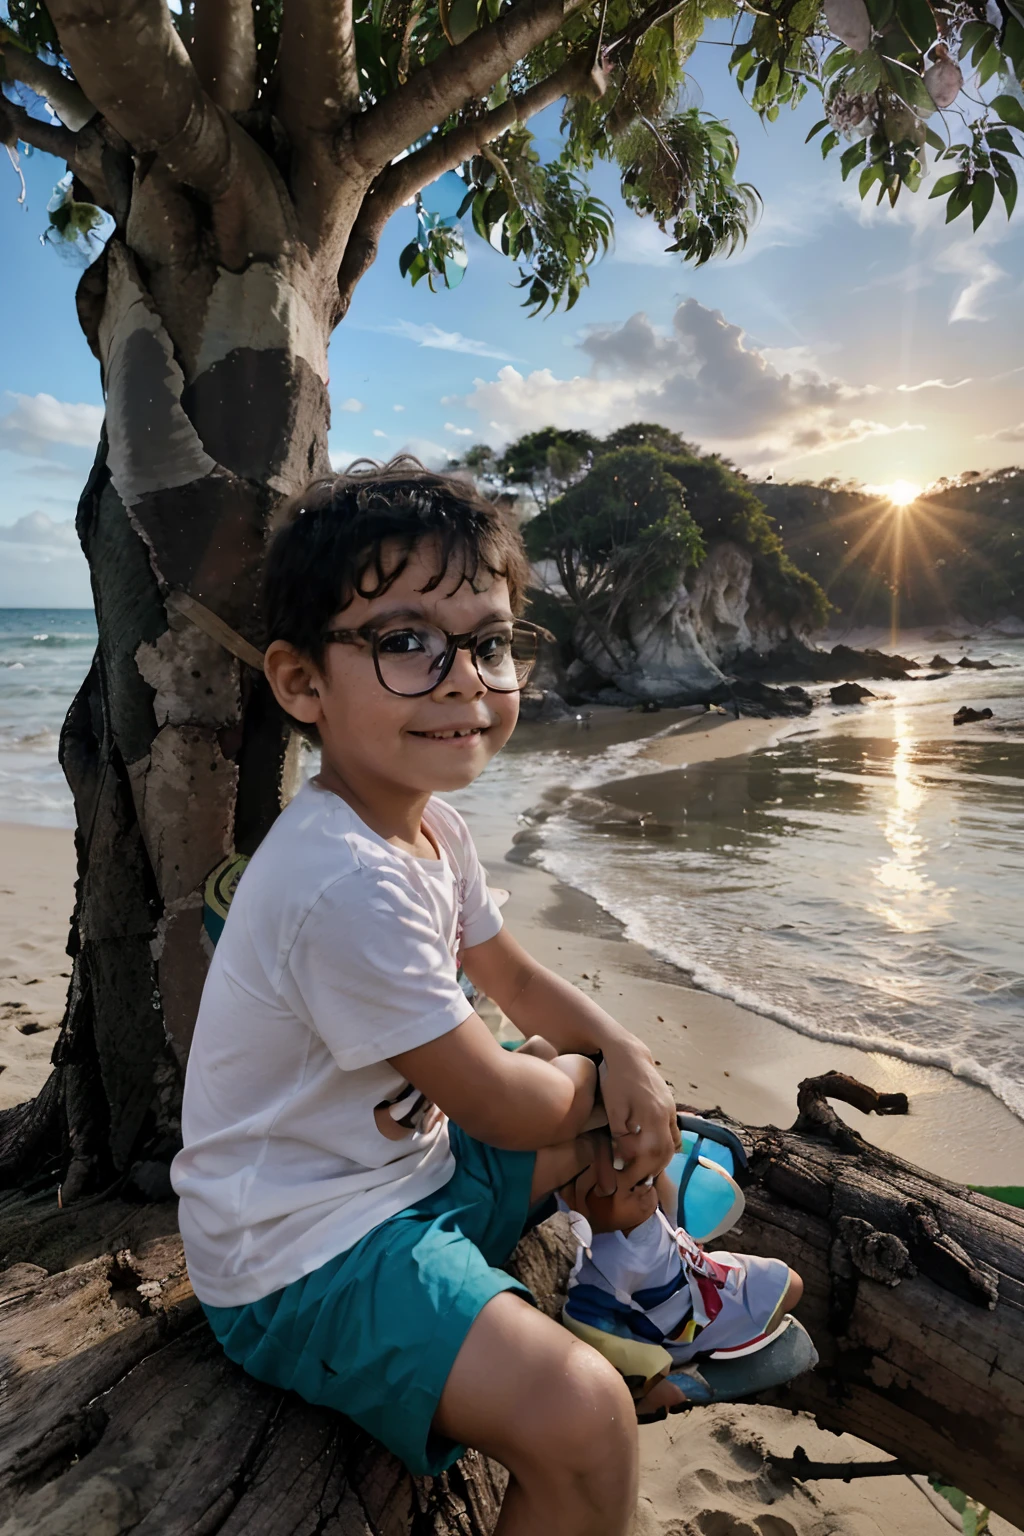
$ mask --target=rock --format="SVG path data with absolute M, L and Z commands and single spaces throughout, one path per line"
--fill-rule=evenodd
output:
M 927 665 L 932 668 L 939 668 L 952 669 L 955 664 L 941 655 L 937 653 Z
M 967 723 L 973 723 L 978 721 L 989 720 L 993 718 L 993 712 L 991 708 L 986 707 L 980 710 L 964 705 L 958 710 L 953 718 L 953 725 L 957 726 Z
M 792 685 L 780 690 L 755 680 L 731 679 L 721 685 L 708 696 L 708 704 L 727 706 L 727 712 L 762 718 L 774 718 L 780 716 L 806 716 L 813 709 L 813 699 L 804 689 Z
M 834 705 L 859 705 L 867 698 L 873 698 L 877 696 L 857 682 L 846 682 L 830 688 L 830 697 Z
M 965 656 L 958 661 L 957 667 L 961 669 L 982 670 L 997 670 L 996 666 L 990 660 L 986 659 L 975 660 Z
M 558 693 L 552 690 L 528 689 L 520 695 L 520 719 L 538 723 L 548 723 L 570 718 L 573 712 Z
M 888 680 L 903 680 L 918 664 L 912 659 L 897 655 L 891 656 L 871 647 L 861 651 L 839 643 L 828 651 L 809 645 L 800 639 L 790 638 L 766 654 L 748 651 L 737 657 L 733 670 L 740 676 L 759 676 L 777 682 L 805 680 L 819 682 L 837 682 L 866 678 Z
M 1008 615 L 985 626 L 985 634 L 1004 638 L 1024 638 L 1024 619 L 1013 615 Z

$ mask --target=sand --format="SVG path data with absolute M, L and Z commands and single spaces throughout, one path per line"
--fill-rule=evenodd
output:
M 871 1121 L 844 1107 L 842 1113 L 871 1139 L 942 1174 L 983 1182 L 1024 1181 L 1024 1126 L 987 1093 L 941 1072 L 817 1042 L 687 985 L 684 975 L 625 938 L 621 927 L 590 900 L 528 864 L 532 835 L 519 831 L 510 810 L 470 818 L 493 885 L 509 890 L 505 919 L 532 953 L 595 997 L 650 1044 L 679 1096 L 705 1107 L 717 1104 L 750 1123 L 792 1123 L 799 1078 L 832 1067 L 850 1071 L 880 1088 L 906 1090 L 913 1110 L 906 1120 Z M 880 1453 L 860 1440 L 823 1433 L 807 1416 L 754 1406 L 724 1406 L 676 1417 L 641 1431 L 642 1482 L 634 1536 L 946 1536 L 958 1527 L 923 1489 L 906 1477 L 806 1484 L 771 1479 L 765 1452 L 789 1455 L 799 1443 L 813 1459 L 878 1460 Z M 72 833 L 0 823 L 0 1109 L 35 1093 L 46 1079 L 71 967 L 64 952 L 75 874 Z M 661 766 L 707 761 L 762 746 L 801 722 L 733 720 L 678 712 L 675 734 L 661 735 L 648 749 Z M 616 740 L 664 732 L 673 716 L 627 717 L 620 711 L 606 711 L 588 726 L 533 727 L 522 744 L 595 751 Z M 992 1536 L 1012 1536 L 1014 1528 L 996 1516 Z
M 0 1110 L 33 1097 L 48 1075 L 50 1057 L 63 1014 L 71 965 L 65 950 L 74 898 L 75 863 L 73 837 L 69 831 L 0 823 Z

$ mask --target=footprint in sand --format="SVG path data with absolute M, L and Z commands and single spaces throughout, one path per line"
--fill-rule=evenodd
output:
M 752 1524 L 725 1511 L 706 1511 L 697 1516 L 696 1525 L 702 1536 L 798 1536 L 797 1529 L 788 1521 L 773 1515 L 758 1515 Z

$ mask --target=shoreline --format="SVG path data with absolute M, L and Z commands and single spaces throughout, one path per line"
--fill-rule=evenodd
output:
M 511 892 L 503 914 L 516 936 L 540 961 L 586 991 L 649 1044 L 679 1098 L 709 1109 L 717 1106 L 747 1123 L 789 1126 L 796 1117 L 796 1089 L 802 1077 L 842 1070 L 884 1092 L 905 1092 L 911 1105 L 907 1117 L 874 1118 L 843 1104 L 838 1112 L 868 1141 L 954 1182 L 994 1185 L 1024 1183 L 1024 1123 L 989 1090 L 938 1067 L 909 1062 L 887 1053 L 820 1040 L 697 986 L 687 973 L 627 936 L 624 925 L 590 897 L 529 861 L 536 839 L 529 829 L 516 831 L 512 815 L 465 811 L 491 882 Z M 805 719 L 757 720 L 704 717 L 682 718 L 664 734 L 664 724 L 623 773 L 630 778 L 641 764 L 649 772 L 741 756 L 808 727 Z M 530 726 L 532 747 L 572 745 L 571 727 Z M 620 712 L 603 722 L 601 736 L 613 744 L 631 722 L 662 719 Z

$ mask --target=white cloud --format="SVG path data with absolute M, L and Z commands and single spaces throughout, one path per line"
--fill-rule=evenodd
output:
M 469 437 L 473 436 L 473 430 L 470 428 L 461 428 L 450 422 L 445 422 L 444 427 L 446 431 L 458 436 Z
M 13 524 L 0 525 L 0 607 L 12 605 L 43 607 L 84 607 L 92 604 L 88 566 L 79 544 L 72 519 L 54 520 L 41 511 L 35 511 L 19 517 Z
M 355 397 L 350 397 L 339 404 L 338 409 L 343 412 L 360 413 L 365 409 L 364 403 Z
M 988 433 L 977 434 L 977 439 L 984 441 L 997 441 L 1013 443 L 1024 443 L 1024 421 L 1015 426 L 1011 426 Z
M 0 541 L 6 545 L 18 547 L 18 551 L 28 558 L 44 561 L 71 557 L 83 558 L 73 519 L 54 521 L 45 512 L 35 511 L 19 517 L 13 524 L 0 525 Z M 13 552 L 8 548 L 5 559 Z
M 343 472 L 354 461 L 361 456 L 349 449 L 331 449 L 329 455 L 331 466 L 335 472 Z
M 867 419 L 856 407 L 878 392 L 873 386 L 855 386 L 806 365 L 783 371 L 757 349 L 748 345 L 741 329 L 691 298 L 678 305 L 669 331 L 658 330 L 641 311 L 622 324 L 592 328 L 578 344 L 591 363 L 590 373 L 560 379 L 548 368 L 524 376 L 511 366 L 502 367 L 493 381 L 478 380 L 463 402 L 505 440 L 551 423 L 603 433 L 634 419 L 656 420 L 709 447 L 721 449 L 750 464 L 799 458 L 874 436 L 919 429 L 913 422 L 888 423 Z
M 377 438 L 384 439 L 388 438 L 388 434 L 383 431 L 379 429 L 373 429 L 373 436 Z
M 94 448 L 103 422 L 104 410 L 101 406 L 63 402 L 46 393 L 31 396 L 9 392 L 7 397 L 16 402 L 12 410 L 0 418 L 0 448 L 29 456 L 47 457 L 55 445 Z
M 395 404 L 392 408 L 394 412 L 401 413 L 405 411 L 406 407 L 401 404 Z
M 401 452 L 411 454 L 429 469 L 442 469 L 447 467 L 453 458 L 453 453 L 450 447 L 436 443 L 432 440 L 419 437 L 410 437 L 403 442 Z
M 914 393 L 927 389 L 935 388 L 945 390 L 955 390 L 974 381 L 970 376 L 954 382 L 947 382 L 939 378 L 927 379 L 913 385 L 901 384 L 896 386 L 897 392 Z
M 405 338 L 425 348 L 505 360 L 515 360 L 514 355 L 491 346 L 486 342 L 467 337 L 456 331 L 444 331 L 434 323 L 418 324 L 402 319 L 390 324 L 374 328 L 386 333 Z

